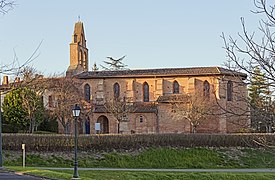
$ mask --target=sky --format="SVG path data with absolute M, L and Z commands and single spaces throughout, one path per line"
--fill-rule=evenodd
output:
M 89 52 L 89 69 L 91 70 L 94 62 L 104 65 L 107 55 L 117 59 L 125 55 L 123 62 L 131 69 L 158 68 L 189 67 L 222 66 L 227 59 L 223 46 L 222 33 L 236 37 L 241 30 L 240 18 L 244 17 L 249 30 L 253 31 L 258 25 L 259 17 L 249 11 L 255 10 L 253 0 L 232 0 L 228 1 L 214 0 L 207 1 L 199 0 L 138 0 L 134 1 L 124 0 L 57 0 L 40 1 L 36 0 L 16 0 L 16 7 L 4 15 L 0 15 L 0 64 L 7 64 L 13 61 L 15 53 L 21 65 L 31 56 L 41 41 L 43 41 L 37 52 L 37 58 L 29 64 L 45 75 L 65 72 L 69 65 L 69 45 L 72 39 L 74 24 L 80 19 L 84 23 L 85 35 Z

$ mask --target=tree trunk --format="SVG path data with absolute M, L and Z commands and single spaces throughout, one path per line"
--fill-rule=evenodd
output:
M 118 134 L 120 134 L 120 122 L 118 120 L 118 125 L 117 130 L 118 128 Z
M 191 123 L 191 131 L 192 133 L 196 133 L 197 131 L 197 126 L 195 124 Z

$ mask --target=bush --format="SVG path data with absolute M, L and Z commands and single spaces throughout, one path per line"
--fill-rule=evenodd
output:
M 80 135 L 78 139 L 78 149 L 85 151 L 92 150 L 101 151 L 124 150 L 132 150 L 150 147 L 258 147 L 262 145 L 275 144 L 275 134 L 145 134 L 132 134 L 130 135 Z M 33 134 L 3 134 L 3 149 L 8 150 L 21 150 L 21 146 L 24 142 L 28 151 L 71 151 L 74 146 L 74 136 L 70 135 L 51 134 L 47 135 Z

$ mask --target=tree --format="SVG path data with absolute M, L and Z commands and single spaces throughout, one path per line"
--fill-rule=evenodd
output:
M 174 94 L 172 99 L 171 97 L 170 103 L 172 106 L 172 111 L 175 117 L 178 118 L 183 118 L 187 119 L 190 123 L 191 127 L 191 132 L 196 134 L 198 126 L 205 120 L 208 115 L 211 115 L 214 107 L 214 102 L 213 102 L 208 98 L 210 97 L 204 97 L 204 96 L 197 93 L 193 94 L 175 95 Z
M 272 132 L 272 128 L 275 124 L 272 114 L 273 113 L 271 96 L 268 84 L 268 82 L 264 77 L 264 75 L 258 67 L 256 67 L 252 76 L 250 80 L 251 83 L 249 87 L 249 96 L 251 111 L 251 117 L 252 127 L 257 130 L 255 131 L 262 132 Z
M 239 34 L 240 42 L 229 36 L 228 41 L 224 34 L 222 36 L 224 43 L 224 47 L 226 51 L 228 57 L 228 61 L 227 66 L 235 69 L 244 71 L 250 75 L 258 75 L 253 71 L 256 67 L 260 68 L 263 74 L 265 79 L 269 81 L 268 85 L 274 88 L 275 86 L 275 62 L 274 64 L 275 56 L 275 40 L 274 42 L 275 35 L 274 31 L 275 23 L 275 5 L 268 5 L 266 0 L 255 0 L 254 2 L 257 9 L 254 13 L 259 14 L 264 14 L 267 18 L 261 20 L 259 26 L 259 33 L 262 37 L 258 43 L 257 38 L 255 31 L 250 34 L 246 28 L 244 18 L 241 18 L 241 23 L 243 31 L 242 34 Z M 243 56 L 245 58 L 239 58 Z
M 42 100 L 40 95 L 37 95 L 36 92 L 27 88 L 23 88 L 22 93 L 21 91 L 22 103 L 23 108 L 27 113 L 27 118 L 29 122 L 29 132 L 32 133 L 36 130 L 37 130 L 38 125 L 41 123 L 44 117 L 44 112 L 45 112 Z
M 263 79 L 262 83 L 266 83 L 262 86 L 269 90 L 270 102 L 264 105 L 269 107 L 264 108 L 272 109 L 272 105 L 274 100 L 275 78 L 275 34 L 274 30 L 275 24 L 275 4 L 269 4 L 267 0 L 254 0 L 256 10 L 251 12 L 258 14 L 263 14 L 265 17 L 265 19 L 261 19 L 259 26 L 259 31 L 251 33 L 249 33 L 246 27 L 244 18 L 241 18 L 242 33 L 238 33 L 240 41 L 238 41 L 231 36 L 230 35 L 227 39 L 223 33 L 222 37 L 224 41 L 224 46 L 228 59 L 226 66 L 231 69 L 248 73 L 252 81 L 247 83 L 251 83 L 251 88 L 255 88 L 254 81 L 257 77 Z M 273 114 L 267 114 L 267 111 L 261 111 L 265 117 L 270 117 L 274 123 L 275 115 L 273 110 Z M 255 89 L 250 89 L 254 91 L 250 96 L 257 96 Z M 252 110 L 255 105 L 252 99 L 251 104 Z M 258 68 L 262 72 L 260 73 L 254 70 Z M 273 96 L 273 101 L 270 97 Z M 260 39 L 257 37 L 261 37 Z
M 22 106 L 22 99 L 20 96 L 21 89 L 16 89 L 18 90 L 14 90 L 7 94 L 2 105 L 3 112 L 3 116 L 7 122 L 13 126 L 16 130 L 14 131 L 22 130 L 26 130 L 26 128 L 28 125 L 28 121 L 26 120 L 27 112 L 25 111 L 24 110 Z
M 48 79 L 48 85 L 47 89 L 50 91 L 51 95 L 54 99 L 55 103 L 54 104 L 50 109 L 52 117 L 57 119 L 63 127 L 65 135 L 69 133 L 69 128 L 71 123 L 72 117 L 72 107 L 77 103 L 81 105 L 82 107 L 83 94 L 80 89 L 79 90 L 80 85 L 78 82 L 73 79 L 69 77 L 58 77 L 60 78 L 55 77 L 55 78 Z
M 111 57 L 106 57 L 110 60 L 108 61 L 102 61 L 108 66 L 110 67 L 102 66 L 101 64 L 101 67 L 105 70 L 111 71 L 114 70 L 126 70 L 127 64 L 126 66 L 123 62 L 122 64 L 122 60 L 127 56 L 125 54 L 124 56 L 118 59 L 115 59 Z
M 132 106 L 126 101 L 126 97 L 121 98 L 117 97 L 112 99 L 111 99 L 105 102 L 104 105 L 104 106 L 108 113 L 111 113 L 116 119 L 118 123 L 118 133 L 121 133 L 121 123 L 124 122 L 129 122 L 129 113 L 134 111 L 134 106 Z
M 0 0 L 0 13 L 4 14 L 9 13 L 7 12 L 13 9 L 15 5 L 15 1 L 13 0 Z
M 43 104 L 40 97 L 33 91 L 27 88 L 17 88 L 8 93 L 6 97 L 4 99 L 3 106 L 2 106 L 4 113 L 4 119 L 11 124 L 16 126 L 18 130 L 22 130 L 26 131 L 27 126 L 29 126 L 28 132 L 33 133 L 41 121 L 43 117 L 43 111 L 44 113 Z M 21 129 L 19 128 L 22 127 Z

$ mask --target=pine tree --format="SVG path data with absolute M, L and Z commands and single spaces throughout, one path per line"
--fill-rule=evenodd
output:
M 251 108 L 251 117 L 252 127 L 257 130 L 255 131 L 262 132 L 272 132 L 272 126 L 274 126 L 274 116 L 272 110 L 272 101 L 271 97 L 272 93 L 271 93 L 268 80 L 265 77 L 265 75 L 258 66 L 254 70 L 250 79 L 250 83 L 251 83 L 248 89 L 249 91 L 249 97 Z
M 121 61 L 127 56 L 125 54 L 124 56 L 118 59 L 115 59 L 111 57 L 106 57 L 110 60 L 108 61 L 103 61 L 108 67 L 101 65 L 101 66 L 104 70 L 111 71 L 124 70 L 128 69 L 126 67 L 128 66 Z

